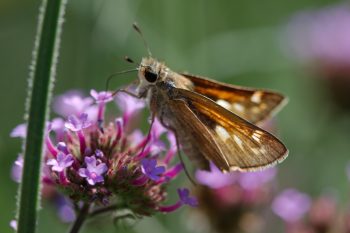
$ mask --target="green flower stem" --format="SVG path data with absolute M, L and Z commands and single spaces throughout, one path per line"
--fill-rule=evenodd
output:
M 71 230 L 68 232 L 73 233 L 78 233 L 89 214 L 90 204 L 86 203 L 85 202 L 83 206 L 80 210 L 76 220 L 75 221 L 72 226 Z
M 40 181 L 41 165 L 43 150 L 43 141 L 45 134 L 45 126 L 49 112 L 49 106 L 54 79 L 58 56 L 59 40 L 63 19 L 64 11 L 66 4 L 66 0 L 43 0 L 39 14 L 38 25 L 33 55 L 28 92 L 26 118 L 28 117 L 28 128 L 24 152 L 24 164 L 22 180 L 19 190 L 18 217 L 18 233 L 34 233 L 36 230 L 37 217 L 40 204 Z

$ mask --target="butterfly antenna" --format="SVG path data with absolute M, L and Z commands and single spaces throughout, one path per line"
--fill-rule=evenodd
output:
M 124 60 L 128 62 L 128 63 L 135 64 L 134 59 L 133 61 L 130 57 L 126 56 L 125 55 Z
M 133 23 L 133 27 L 138 34 L 139 34 L 143 41 L 144 45 L 147 50 L 149 56 L 152 57 L 152 54 L 146 40 L 145 39 L 141 30 L 136 23 Z
M 107 78 L 105 91 L 107 92 L 108 90 L 109 84 L 112 78 L 113 78 L 119 75 L 127 73 L 134 72 L 138 70 L 137 68 L 134 69 L 126 70 L 118 72 L 112 74 Z

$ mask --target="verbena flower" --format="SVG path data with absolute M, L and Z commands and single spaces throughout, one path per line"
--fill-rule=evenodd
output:
M 97 166 L 97 162 L 95 156 L 91 156 L 91 157 L 86 156 L 85 159 L 86 168 L 80 168 L 78 172 L 81 177 L 86 178 L 86 180 L 90 185 L 94 185 L 97 183 L 105 182 L 104 181 L 104 176 L 103 178 L 104 173 L 106 173 L 108 169 L 107 165 L 104 163 L 99 163 Z
M 311 67 L 315 77 L 323 79 L 323 82 L 329 90 L 330 99 L 341 109 L 346 110 L 350 110 L 350 42 L 350 8 L 347 1 L 339 4 L 327 6 L 319 9 L 305 10 L 294 15 L 289 22 L 286 28 L 286 47 L 289 47 L 287 54 L 292 55 L 299 62 L 307 67 Z
M 27 129 L 27 125 L 25 124 L 21 124 L 17 126 L 11 131 L 10 136 L 13 137 L 25 138 L 26 137 Z
M 306 194 L 302 193 L 295 189 L 286 189 L 275 198 L 272 204 L 272 208 L 275 214 L 282 218 L 284 221 L 289 222 L 295 222 L 302 218 L 307 212 L 309 209 L 311 205 L 311 201 L 310 197 Z
M 145 105 L 143 101 L 134 98 L 123 94 L 116 97 L 122 114 L 114 118 L 106 117 L 106 111 L 107 103 L 113 100 L 111 93 L 92 90 L 90 93 L 92 97 L 85 97 L 75 92 L 60 96 L 55 102 L 55 111 L 62 116 L 55 119 L 47 124 L 47 130 L 45 140 L 45 148 L 43 180 L 46 185 L 53 185 L 74 203 L 88 203 L 94 206 L 122 206 L 131 210 L 138 216 L 151 215 L 157 212 L 171 212 L 184 205 L 195 206 L 197 202 L 195 198 L 189 196 L 189 192 L 182 188 L 179 192 L 179 200 L 173 205 L 165 205 L 167 194 L 167 186 L 183 169 L 181 163 L 173 164 L 173 159 L 176 152 L 176 147 L 172 133 L 168 131 L 167 136 L 170 147 L 160 138 L 167 132 L 158 122 L 154 123 L 149 135 L 143 135 L 135 121 Z M 24 128 L 23 124 L 12 132 L 12 136 L 24 136 Z M 67 206 L 59 208 L 61 212 L 73 210 Z M 21 167 L 21 162 L 17 161 L 15 165 Z
M 232 232 L 262 232 L 262 224 L 264 217 L 261 211 L 262 207 L 267 206 L 272 198 L 272 184 L 277 172 L 276 168 L 271 168 L 263 171 L 242 173 L 238 172 L 222 173 L 214 164 L 210 164 L 211 172 L 207 171 L 197 170 L 196 175 L 197 181 L 202 185 L 195 188 L 200 203 L 199 208 L 192 212 L 192 216 L 196 216 L 192 224 L 196 226 L 201 225 L 199 232 L 207 232 L 213 229 L 217 232 L 223 233 Z
M 346 3 L 326 7 L 321 9 L 309 10 L 305 10 L 294 15 L 288 24 L 286 36 L 292 51 L 299 59 L 314 63 L 318 62 L 324 65 L 329 65 L 341 67 L 344 66 L 350 67 L 350 29 L 348 25 L 350 24 L 350 9 Z
M 75 220 L 76 216 L 76 214 L 72 204 L 70 200 L 69 200 L 65 197 L 61 195 L 57 195 L 54 201 L 55 204 L 57 208 L 57 212 L 58 216 L 62 222 L 67 223 L 73 222 Z
M 18 224 L 16 220 L 11 220 L 10 222 L 10 226 L 13 230 L 17 231 Z
M 163 166 L 157 166 L 157 160 L 155 159 L 143 159 L 141 163 L 142 164 L 141 167 L 142 173 L 152 180 L 154 181 L 158 181 L 159 180 L 161 175 L 165 172 L 165 167 Z
M 61 172 L 66 168 L 70 167 L 73 163 L 74 162 L 73 157 L 71 154 L 65 154 L 61 152 L 59 152 L 56 159 L 49 159 L 46 164 L 47 165 L 52 166 L 51 171 Z
M 89 108 L 90 108 L 94 109 L 93 102 L 93 98 L 89 97 L 84 97 L 82 93 L 77 91 L 69 91 L 62 95 L 56 97 L 54 101 L 53 106 L 54 111 L 60 115 L 65 118 L 71 115 L 78 115 L 84 112 L 89 112 Z
M 224 207 L 228 204 L 256 204 L 260 202 L 264 202 L 269 194 L 269 188 L 265 185 L 274 180 L 277 173 L 277 168 L 270 168 L 262 171 L 252 172 L 244 172 L 246 173 L 238 172 L 222 173 L 214 164 L 210 164 L 211 172 L 199 170 L 196 171 L 196 177 L 199 183 L 204 185 L 210 188 L 212 193 L 216 195 L 218 200 Z
M 312 200 L 309 196 L 294 189 L 287 189 L 277 196 L 272 203 L 272 208 L 275 213 L 284 220 L 287 233 L 298 233 L 302 232 L 311 233 L 335 232 L 344 233 L 349 232 L 347 228 L 349 221 L 342 211 L 337 211 L 337 202 L 333 195 L 324 194 Z

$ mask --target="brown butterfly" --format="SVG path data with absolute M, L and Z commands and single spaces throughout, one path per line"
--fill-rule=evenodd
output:
M 182 149 L 193 163 L 201 169 L 209 170 L 210 161 L 214 163 L 221 171 L 225 172 L 238 170 L 243 171 L 249 171 L 260 170 L 282 161 L 287 157 L 288 151 L 282 142 L 270 133 L 255 125 L 267 119 L 283 106 L 286 101 L 284 96 L 275 92 L 257 89 L 241 87 L 223 83 L 197 76 L 176 73 L 160 62 L 150 56 L 142 59 L 141 63 L 138 68 L 138 85 L 135 96 L 147 99 L 153 116 L 158 118 L 162 125 L 175 133 L 176 138 Z M 135 29 L 142 35 L 138 27 L 134 25 Z

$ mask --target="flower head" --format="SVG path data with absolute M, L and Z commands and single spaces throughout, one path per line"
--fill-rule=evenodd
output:
M 196 201 L 189 196 L 188 190 L 179 190 L 180 200 L 167 211 L 163 204 L 167 196 L 167 185 L 178 176 L 183 169 L 181 164 L 172 164 L 176 148 L 173 135 L 169 133 L 167 143 L 161 138 L 166 131 L 162 125 L 156 122 L 151 130 L 150 134 L 145 135 L 136 126 L 130 127 L 130 119 L 137 119 L 139 113 L 145 105 L 143 101 L 123 94 L 117 96 L 117 102 L 121 106 L 122 116 L 116 116 L 110 120 L 106 120 L 105 113 L 106 103 L 112 100 L 111 93 L 91 91 L 92 98 L 74 95 L 66 98 L 61 97 L 62 102 L 56 102 L 55 107 L 66 113 L 72 113 L 64 123 L 60 117 L 55 124 L 52 120 L 45 135 L 45 159 L 43 180 L 46 184 L 55 186 L 76 205 L 83 201 L 96 206 L 102 205 L 106 206 L 121 203 L 127 208 L 139 216 L 148 216 L 158 212 L 170 212 L 184 205 L 196 206 Z M 69 206 L 59 207 L 60 213 L 72 213 Z M 89 109 L 94 109 L 97 117 L 89 118 Z M 170 141 L 171 147 L 166 146 Z M 68 108 L 66 103 L 71 103 Z
M 311 204 L 311 200 L 309 196 L 294 189 L 287 189 L 278 195 L 274 200 L 272 204 L 272 208 L 275 214 L 282 218 L 284 221 L 289 222 L 294 222 L 298 220 L 303 217 L 303 216 L 309 209 Z
M 336 106 L 346 110 L 350 110 L 350 42 L 350 30 L 349 26 L 350 22 L 350 10 L 348 2 L 328 6 L 320 9 L 302 11 L 293 16 L 287 27 L 285 37 L 289 48 L 287 52 L 289 56 L 293 54 L 297 61 L 301 61 L 302 64 L 308 67 L 312 67 L 316 77 L 324 79 L 325 87 L 329 89 L 329 96 Z
M 310 11 L 304 11 L 299 13 L 292 18 L 287 29 L 287 37 L 293 52 L 300 58 L 307 61 L 318 62 L 331 65 L 346 66 L 350 66 L 350 30 L 348 25 L 350 24 L 350 8 L 345 4 L 341 4 L 334 6 L 330 6 L 323 9 Z

